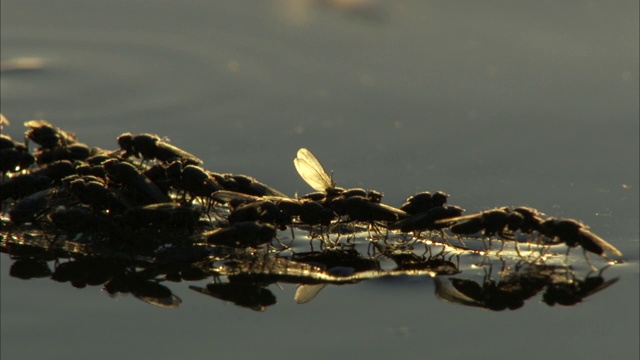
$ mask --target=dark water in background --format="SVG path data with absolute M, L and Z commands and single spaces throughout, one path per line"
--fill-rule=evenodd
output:
M 452 195 L 450 201 L 472 212 L 500 205 L 528 205 L 553 215 L 580 219 L 623 252 L 627 263 L 608 269 L 607 276 L 622 276 L 617 284 L 574 308 L 550 307 L 533 298 L 519 311 L 491 312 L 435 300 L 432 279 L 414 279 L 395 285 L 379 280 L 351 286 L 329 286 L 310 304 L 294 304 L 294 287 L 274 288 L 279 304 L 260 314 L 198 295 L 180 284 L 172 289 L 185 301 L 178 311 L 155 308 L 128 296 L 113 301 L 97 288 L 79 290 L 47 280 L 22 281 L 8 276 L 9 258 L 2 255 L 2 358 L 195 358 L 212 357 L 317 358 L 354 356 L 420 358 L 638 358 L 639 315 L 638 224 L 639 213 L 638 2 L 603 2 L 530 3 L 370 2 L 364 7 L 347 7 L 348 2 L 279 0 L 262 2 L 150 1 L 1 1 L 1 58 L 40 57 L 47 61 L 43 71 L 3 72 L 1 81 L 2 111 L 13 122 L 7 133 L 19 137 L 24 120 L 45 119 L 74 132 L 84 143 L 115 149 L 115 138 L 125 131 L 158 133 L 203 159 L 208 170 L 250 174 L 288 194 L 310 191 L 291 165 L 297 148 L 310 147 L 342 186 L 382 189 L 387 203 L 396 206 L 416 191 L 443 190 Z

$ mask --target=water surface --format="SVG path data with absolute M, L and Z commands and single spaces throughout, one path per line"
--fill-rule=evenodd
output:
M 172 289 L 185 301 L 177 311 L 156 308 L 129 296 L 112 300 L 97 288 L 80 290 L 45 279 L 24 281 L 9 277 L 10 258 L 1 256 L 2 357 L 11 358 L 156 358 L 251 357 L 280 358 L 336 356 L 486 358 L 637 358 L 639 282 L 638 2 L 627 1 L 613 3 L 583 2 L 531 4 L 370 1 L 357 8 L 342 2 L 272 0 L 258 3 L 183 1 L 56 2 L 3 0 L 1 19 L 2 60 L 24 57 L 42 58 L 46 63 L 42 70 L 2 72 L 2 111 L 13 123 L 5 132 L 20 138 L 23 120 L 45 119 L 71 131 L 88 144 L 115 149 L 117 136 L 126 131 L 156 133 L 203 159 L 208 170 L 250 174 L 290 195 L 311 191 L 295 172 L 292 161 L 298 148 L 307 147 L 318 156 L 340 186 L 383 190 L 386 203 L 397 206 L 414 192 L 442 190 L 452 195 L 449 201 L 473 212 L 502 205 L 530 205 L 552 216 L 578 218 L 624 253 L 625 263 L 608 269 L 607 276 L 620 276 L 620 282 L 573 308 L 550 307 L 535 298 L 518 311 L 493 312 L 438 301 L 431 278 L 393 283 L 381 280 L 325 288 L 312 302 L 300 306 L 293 301 L 295 286 L 272 287 L 279 303 L 261 314 L 198 295 L 181 283 Z

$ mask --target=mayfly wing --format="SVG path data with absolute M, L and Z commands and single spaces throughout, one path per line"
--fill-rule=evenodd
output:
M 580 233 L 598 246 L 602 248 L 604 251 L 609 253 L 618 257 L 622 257 L 623 255 L 620 250 L 619 250 L 605 240 L 590 231 L 585 229 L 580 229 Z
M 304 304 L 309 302 L 314 299 L 317 295 L 327 284 L 303 284 L 299 285 L 294 296 L 294 300 L 299 304 Z
M 318 191 L 325 191 L 334 187 L 331 179 L 315 156 L 306 148 L 302 148 L 297 152 L 297 156 L 294 160 L 294 164 L 300 176 L 314 189 Z

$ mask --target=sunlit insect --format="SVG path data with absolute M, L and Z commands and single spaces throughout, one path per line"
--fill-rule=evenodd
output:
M 141 205 L 170 202 L 170 198 L 158 188 L 158 186 L 145 176 L 131 164 L 112 159 L 102 163 L 110 179 L 115 182 L 122 185 L 135 199 L 139 201 Z
M 315 156 L 306 148 L 302 148 L 298 150 L 297 155 L 293 162 L 299 174 L 307 184 L 317 191 L 325 193 L 330 196 L 339 194 L 344 190 L 340 188 L 336 188 L 331 176 L 329 176 Z
M 444 206 L 447 201 L 449 195 L 437 190 L 437 192 L 433 194 L 429 192 L 424 192 L 418 193 L 407 198 L 404 204 L 399 208 L 402 210 L 412 215 L 427 211 L 432 208 L 437 207 Z
M 405 233 L 410 232 L 414 232 L 417 238 L 421 232 L 426 230 L 430 231 L 437 231 L 444 240 L 446 244 L 452 246 L 447 239 L 443 230 L 445 228 L 452 224 L 448 219 L 458 217 L 463 213 L 464 209 L 456 206 L 438 206 L 432 208 L 427 211 L 418 213 L 409 217 L 403 218 L 390 225 L 388 228 L 391 230 L 399 230 Z
M 10 124 L 9 120 L 1 113 L 0 114 L 0 134 L 1 134 L 4 128 L 4 126 L 9 126 Z
M 171 162 L 177 160 L 190 164 L 201 165 L 203 161 L 195 156 L 165 141 L 157 135 L 149 134 L 140 134 L 136 135 L 129 133 L 124 133 L 118 137 L 117 141 L 121 149 L 125 151 L 123 157 L 133 156 L 140 157 L 144 160 L 156 159 L 163 162 Z
M 281 230 L 292 224 L 294 216 L 300 216 L 303 212 L 304 205 L 302 201 L 286 197 L 272 196 L 255 196 L 237 192 L 225 190 L 220 190 L 212 193 L 212 199 L 219 202 L 227 203 L 233 208 L 227 219 L 230 223 L 245 221 L 259 221 L 265 223 L 270 223 L 276 226 Z M 293 239 L 293 228 L 291 228 L 292 236 Z
M 72 144 L 76 142 L 75 134 L 70 132 L 65 131 L 44 120 L 33 120 L 23 123 L 28 129 L 25 134 L 25 139 L 27 143 L 30 139 L 44 148 L 52 149 L 59 146 L 63 147 Z
M 517 229 L 517 225 L 520 221 L 522 217 L 517 213 L 512 213 L 508 207 L 504 207 L 483 211 L 479 213 L 466 215 L 444 220 L 451 224 L 450 231 L 457 235 L 469 235 L 478 233 L 483 231 L 484 236 L 492 237 L 497 234 L 503 239 L 516 241 L 516 251 L 519 253 L 516 240 L 513 231 Z M 504 245 L 504 240 L 498 252 L 499 254 L 502 250 Z M 487 251 L 487 246 L 484 242 L 483 237 L 483 243 Z
M 587 226 L 573 219 L 560 219 L 550 218 L 542 223 L 539 228 L 540 233 L 551 240 L 546 242 L 548 244 L 555 244 L 559 241 L 567 244 L 567 257 L 571 248 L 577 247 L 579 245 L 583 248 L 585 258 L 589 264 L 591 264 L 586 254 L 587 251 L 591 252 L 606 258 L 605 252 L 618 257 L 622 257 L 622 252 L 597 235 L 588 230 Z
M 121 213 L 134 205 L 131 201 L 114 188 L 109 188 L 102 179 L 91 176 L 77 176 L 73 175 L 64 179 L 63 182 L 66 188 L 81 202 L 89 206 L 98 211 L 107 210 L 111 213 Z
M 32 175 L 41 176 L 45 176 L 51 179 L 56 182 L 68 176 L 72 175 L 76 173 L 76 169 L 74 164 L 68 160 L 59 160 L 45 166 L 32 171 L 31 172 Z

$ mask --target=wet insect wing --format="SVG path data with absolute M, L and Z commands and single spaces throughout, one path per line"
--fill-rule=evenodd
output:
M 163 161 L 179 160 L 183 160 L 187 163 L 197 165 L 202 165 L 203 161 L 195 156 L 179 148 L 164 141 L 156 141 L 155 157 Z
M 315 156 L 306 148 L 302 148 L 297 152 L 297 156 L 294 160 L 294 164 L 299 174 L 307 184 L 317 191 L 322 191 L 326 192 L 334 187 L 334 184 L 331 179 Z
M 321 290 L 325 288 L 327 284 L 302 284 L 297 287 L 294 297 L 294 301 L 299 304 L 304 304 L 309 302 L 313 300 L 318 294 Z
M 623 254 L 612 245 L 590 231 L 584 224 L 572 219 L 558 219 L 550 218 L 540 224 L 539 232 L 552 240 L 546 242 L 548 243 L 557 243 L 553 239 L 557 238 L 560 242 L 564 242 L 569 247 L 576 247 L 580 245 L 586 250 L 601 256 L 605 251 L 619 257 Z
M 410 216 L 409 214 L 401 210 L 391 206 L 384 204 L 376 202 L 370 202 L 368 206 L 372 209 L 377 219 L 375 220 L 391 221 L 395 221 L 399 219 L 406 218 Z
M 605 252 L 607 252 L 618 257 L 622 257 L 622 253 L 616 248 L 595 234 L 584 228 L 578 229 L 579 244 L 585 249 L 596 254 L 601 255 Z

